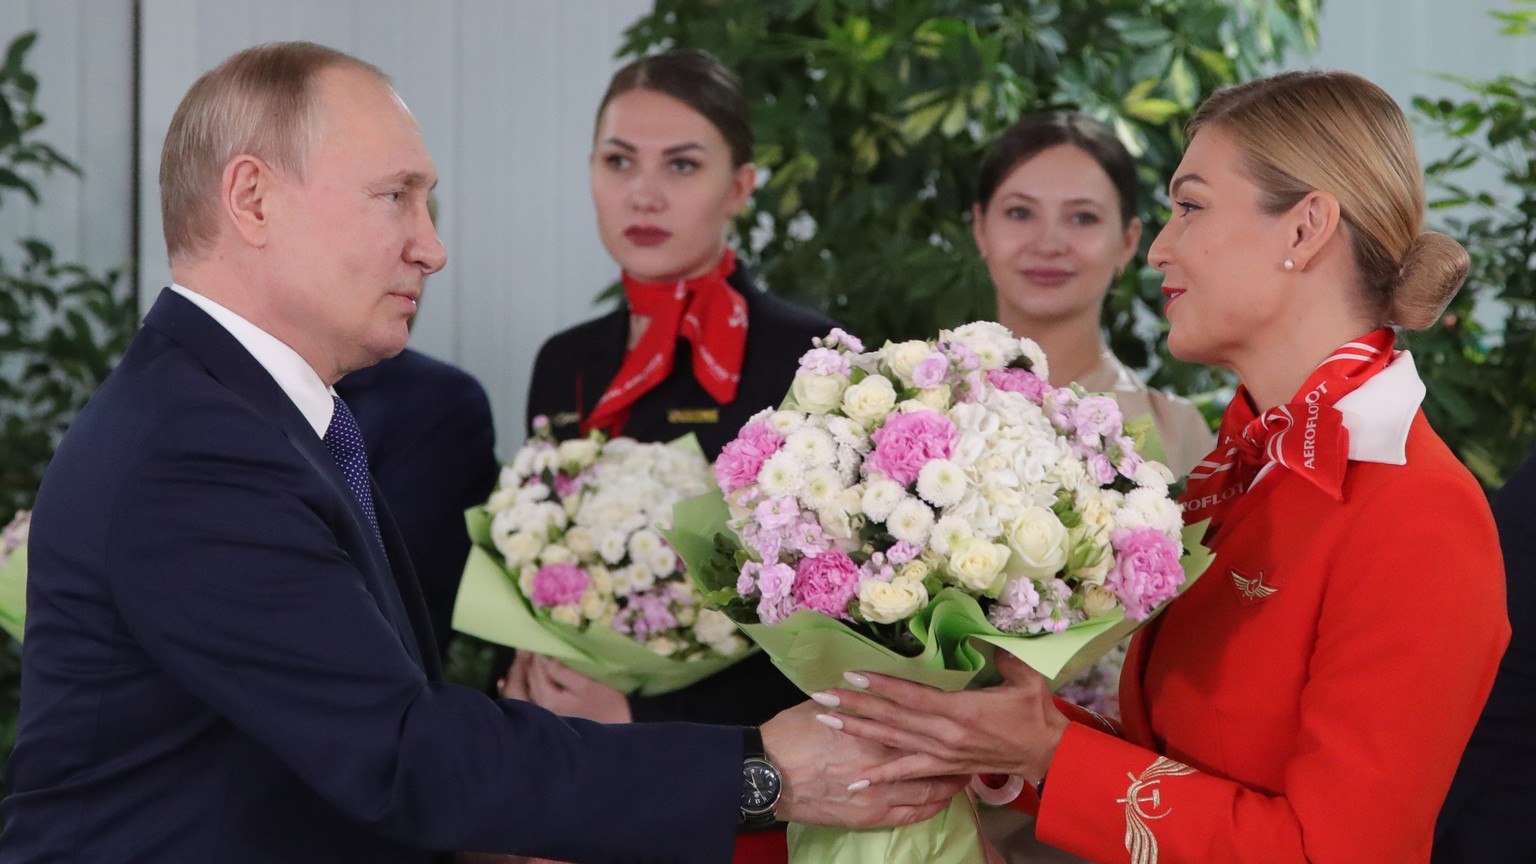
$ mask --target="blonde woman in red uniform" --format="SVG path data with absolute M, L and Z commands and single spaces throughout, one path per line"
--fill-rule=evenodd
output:
M 818 695 L 830 726 L 920 753 L 881 769 L 871 780 L 963 772 L 1012 774 L 1034 785 L 1015 806 L 1038 810 L 1038 837 L 1094 862 L 1429 862 L 1433 824 L 1509 638 L 1499 546 L 1483 492 L 1428 425 L 1419 406 L 1425 392 L 1408 351 L 1393 351 L 1393 326 L 1419 330 L 1433 324 L 1466 275 L 1467 253 L 1446 236 L 1422 232 L 1424 194 L 1418 161 L 1403 113 L 1382 90 L 1354 74 L 1284 73 L 1220 92 L 1203 105 L 1190 127 L 1191 143 L 1169 187 L 1174 216 L 1150 249 L 1150 262 L 1163 272 L 1173 354 L 1234 370 L 1243 383 L 1224 418 L 1217 448 L 1194 472 L 1183 502 L 1188 520 L 1212 519 L 1206 541 L 1218 555 L 1201 579 L 1134 639 L 1122 682 L 1120 723 L 1107 723 L 1052 698 L 1039 674 L 1004 657 L 1004 684 L 989 690 L 948 694 L 874 675 L 850 675 L 851 687 Z

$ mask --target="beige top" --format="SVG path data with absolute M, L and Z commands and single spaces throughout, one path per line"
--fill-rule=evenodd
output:
M 1127 420 L 1150 414 L 1161 438 L 1166 455 L 1166 463 L 1176 476 L 1182 478 L 1214 448 L 1215 438 L 1197 407 L 1186 399 L 1149 387 L 1106 348 L 1101 355 L 1101 362 L 1076 382 L 1087 391 L 1107 393 L 1115 398 Z

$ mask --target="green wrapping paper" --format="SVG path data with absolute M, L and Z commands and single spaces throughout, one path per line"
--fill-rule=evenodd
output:
M 23 636 L 25 617 L 27 566 L 27 549 L 24 545 L 15 549 L 0 571 L 0 626 L 19 643 Z
M 1006 650 L 1051 680 L 1053 691 L 1077 676 L 1146 621 L 1127 621 L 1121 612 L 1075 624 L 1062 633 L 1024 636 L 1003 633 L 991 624 L 974 597 L 956 588 L 944 588 L 909 623 L 909 630 L 923 648 L 917 656 L 905 656 L 852 629 L 847 623 L 809 610 L 798 611 L 777 624 L 737 623 L 764 650 L 779 669 L 806 694 L 845 686 L 844 671 L 872 672 L 952 691 L 988 686 L 1000 680 L 994 660 L 995 650 Z M 983 864 L 988 860 L 971 798 L 962 794 L 938 817 L 912 826 L 854 831 L 790 824 L 788 837 L 791 862 L 840 862 L 921 861 L 930 864 Z M 717 537 L 726 548 L 735 545 L 723 496 L 717 491 L 675 504 L 673 530 L 664 534 L 706 596 L 726 588 Z M 1215 556 L 1200 543 L 1207 525 L 1203 523 L 1183 529 L 1185 581 L 1179 591 L 1187 591 Z
M 455 604 L 452 622 L 453 629 L 497 644 L 551 656 L 576 671 L 626 694 L 655 695 L 680 689 L 716 673 L 755 652 L 750 650 L 734 656 L 682 661 L 657 655 L 629 638 L 606 627 L 593 626 L 585 631 L 557 622 L 534 608 L 516 588 L 516 576 L 490 551 L 490 517 L 482 507 L 466 510 L 466 522 L 473 544 Z

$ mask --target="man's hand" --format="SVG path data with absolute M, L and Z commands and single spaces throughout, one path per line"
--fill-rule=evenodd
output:
M 878 767 L 895 761 L 906 754 L 869 741 L 862 741 L 830 728 L 814 718 L 824 709 L 808 702 L 782 712 L 762 727 L 764 746 L 783 779 L 783 789 L 776 812 L 779 819 L 809 824 L 848 828 L 912 824 L 936 816 L 969 781 L 969 776 L 931 777 L 870 785 L 866 779 Z

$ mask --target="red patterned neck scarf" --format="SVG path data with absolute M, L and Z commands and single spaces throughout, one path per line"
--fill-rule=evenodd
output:
M 721 405 L 731 403 L 736 395 L 745 348 L 747 317 L 745 298 L 725 281 L 735 268 L 735 254 L 728 248 L 715 268 L 701 276 L 669 283 L 643 283 L 623 273 L 624 290 L 631 316 L 631 326 L 645 326 L 640 339 L 627 352 L 620 369 L 588 417 L 581 424 L 582 434 L 599 428 L 613 435 L 620 434 L 635 401 L 671 374 L 678 338 L 691 342 L 693 373 L 705 391 Z
M 1191 471 L 1181 502 L 1187 524 L 1211 517 L 1209 536 L 1215 534 L 1233 504 L 1267 466 L 1279 465 L 1301 476 L 1336 500 L 1342 500 L 1342 485 L 1348 460 L 1349 436 L 1335 403 L 1386 367 L 1393 357 L 1394 336 L 1391 329 L 1379 329 L 1339 347 L 1314 370 L 1290 402 L 1256 414 L 1246 389 L 1240 385 L 1222 420 L 1216 449 Z

